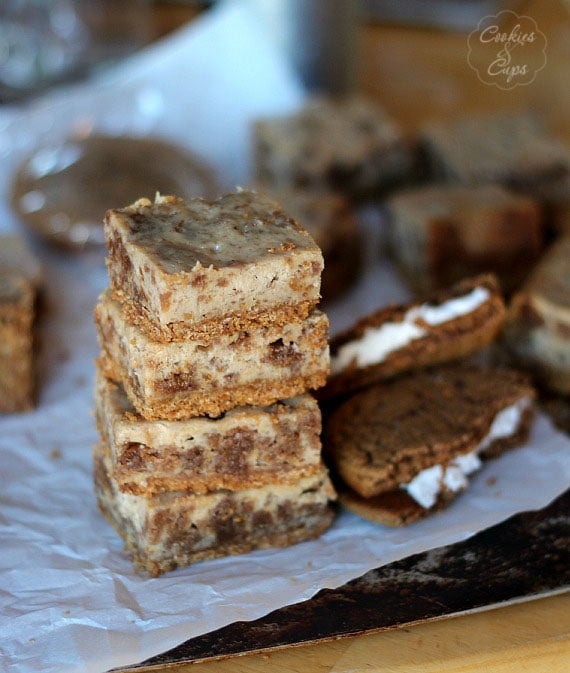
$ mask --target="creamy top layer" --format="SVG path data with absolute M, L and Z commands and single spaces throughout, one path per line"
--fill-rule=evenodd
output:
M 404 315 L 402 320 L 398 322 L 387 322 L 377 327 L 368 327 L 361 338 L 344 344 L 331 359 L 331 370 L 333 374 L 338 374 L 354 361 L 357 367 L 364 367 L 382 362 L 391 353 L 427 335 L 427 329 L 422 325 L 437 326 L 468 314 L 475 310 L 490 298 L 490 291 L 484 287 L 476 287 L 467 294 L 451 299 L 439 305 L 435 306 L 426 303 L 409 309 Z
M 506 407 L 496 414 L 493 420 L 488 432 L 475 449 L 471 452 L 457 457 L 445 467 L 438 464 L 420 471 L 411 481 L 400 485 L 416 502 L 426 509 L 433 507 L 443 487 L 453 492 L 466 488 L 468 482 L 466 477 L 481 467 L 480 453 L 487 449 L 496 440 L 509 437 L 516 433 L 520 425 L 524 411 L 532 404 L 529 397 L 523 397 L 515 403 Z
M 256 262 L 262 258 L 283 256 L 300 249 L 313 251 L 320 256 L 319 249 L 309 234 L 289 216 L 283 212 L 278 204 L 267 197 L 253 192 L 243 191 L 225 195 L 213 203 L 200 199 L 186 201 L 172 197 L 157 197 L 154 204 L 146 199 L 141 199 L 131 206 L 114 212 L 127 225 L 129 242 L 138 248 L 153 262 L 166 272 L 172 274 L 188 272 L 211 265 L 216 268 L 241 265 Z

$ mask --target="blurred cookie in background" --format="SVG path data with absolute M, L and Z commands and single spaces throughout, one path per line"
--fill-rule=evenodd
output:
M 549 416 L 556 427 L 570 436 L 570 395 L 565 396 L 547 395 L 541 395 L 540 402 L 541 409 Z
M 570 173 L 570 164 L 567 150 L 559 139 L 549 133 L 540 115 L 523 109 L 514 112 L 465 117 L 452 121 L 443 121 L 426 124 L 420 131 L 420 144 L 430 180 L 465 184 L 498 183 L 526 194 L 536 195 L 546 186 L 550 186 L 566 179 Z
M 348 98 L 336 100 L 322 97 L 312 99 L 296 114 L 256 120 L 253 128 L 254 180 L 274 189 L 297 188 L 323 189 L 342 193 L 356 201 L 378 198 L 391 189 L 408 184 L 415 179 L 418 166 L 415 140 L 405 134 L 398 124 L 382 108 L 364 98 Z
M 504 343 L 509 354 L 519 366 L 531 371 L 535 376 L 538 383 L 554 394 L 570 395 L 570 237 L 563 237 L 549 249 L 534 270 L 522 289 L 513 297 L 508 310 L 505 328 Z
M 468 186 L 435 184 L 401 191 L 387 200 L 388 220 L 388 247 L 391 255 L 403 277 L 414 291 L 421 293 L 446 286 L 474 274 L 492 272 L 498 276 L 503 290 L 508 294 L 519 287 L 542 252 L 544 235 L 542 210 L 536 199 L 513 193 L 498 185 L 472 185 Z

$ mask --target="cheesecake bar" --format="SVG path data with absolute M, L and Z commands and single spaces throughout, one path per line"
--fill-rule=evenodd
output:
M 505 315 L 505 306 L 496 278 L 490 274 L 463 280 L 449 288 L 434 292 L 423 301 L 413 301 L 407 304 L 391 305 L 361 319 L 350 329 L 334 337 L 331 343 L 331 376 L 321 394 L 323 398 L 342 396 L 372 383 L 390 378 L 402 373 L 455 360 L 474 353 L 491 343 L 501 330 Z
M 519 112 L 465 117 L 452 121 L 428 123 L 420 132 L 422 145 L 431 179 L 463 183 L 496 182 L 527 194 L 537 194 L 543 187 L 568 175 L 570 170 L 567 153 L 560 142 L 548 133 L 541 118 L 533 113 Z
M 518 364 L 532 372 L 543 385 L 554 392 L 566 395 L 570 394 L 570 237 L 563 237 L 550 248 L 533 271 L 524 287 L 513 297 L 508 310 L 505 328 L 505 341 L 507 348 Z
M 9 413 L 28 410 L 34 406 L 33 338 L 34 308 L 34 291 L 32 285 L 24 278 L 3 274 L 0 270 L 0 412 Z
M 305 188 L 338 191 L 355 200 L 378 196 L 388 189 L 405 183 L 412 179 L 416 166 L 416 152 L 412 142 L 382 108 L 363 98 L 336 100 L 322 97 L 312 99 L 299 112 L 286 116 L 260 119 L 255 122 L 253 131 L 254 153 L 254 171 L 256 181 L 270 188 Z
M 102 351 L 100 362 L 106 376 L 121 383 L 137 412 L 147 419 L 179 419 L 202 415 L 217 416 L 235 406 L 248 405 L 267 405 L 324 385 L 329 369 L 328 320 L 325 314 L 315 309 L 304 321 L 290 323 L 282 326 L 269 324 L 228 334 L 167 343 L 154 341 L 139 327 L 127 322 L 120 304 L 105 291 L 96 307 L 95 314 Z
M 425 187 L 401 191 L 388 201 L 389 224 L 388 235 L 391 255 L 406 281 L 417 292 L 427 292 L 456 282 L 467 276 L 493 271 L 499 278 L 504 291 L 509 292 L 519 287 L 528 273 L 530 266 L 539 258 L 543 245 L 543 221 L 541 209 L 537 200 L 527 196 L 516 194 L 498 185 L 432 185 Z
M 469 476 L 481 468 L 485 460 L 498 456 L 507 449 L 523 444 L 528 435 L 534 414 L 535 392 L 523 375 L 508 369 L 488 369 L 458 365 L 408 375 L 388 383 L 374 385 L 350 398 L 331 414 L 325 430 L 325 450 L 339 479 L 339 499 L 348 508 L 364 517 L 389 525 L 404 525 L 446 505 L 468 486 Z
M 108 451 L 101 443 L 94 448 L 95 489 L 100 509 L 124 540 L 126 548 L 131 554 L 136 567 L 152 576 L 156 576 L 180 566 L 217 557 L 244 553 L 257 549 L 288 546 L 321 535 L 331 524 L 333 513 L 329 503 L 336 497 L 325 468 L 316 474 L 304 477 L 291 484 L 276 484 L 237 491 L 220 490 L 201 495 L 178 492 L 167 492 L 148 497 L 121 492 L 113 476 Z
M 287 400 L 281 400 L 268 407 L 236 407 L 217 419 L 198 418 L 176 421 L 148 421 L 137 414 L 120 386 L 109 381 L 97 371 L 95 396 L 97 424 L 104 444 L 108 447 L 113 477 L 121 491 L 149 496 L 164 491 L 183 491 L 201 494 L 219 489 L 236 490 L 261 486 L 265 484 L 291 483 L 321 471 L 321 415 L 316 399 L 307 394 Z
M 324 265 L 321 251 L 308 233 L 270 199 L 252 192 L 242 191 L 228 194 L 213 202 L 197 199 L 186 201 L 170 196 L 157 196 L 154 202 L 142 198 L 129 207 L 107 211 L 104 227 L 108 252 L 107 263 L 110 285 L 117 299 L 121 300 L 129 320 L 141 326 L 151 338 L 161 341 L 192 339 L 199 335 L 201 339 L 247 330 L 258 324 L 284 325 L 305 319 L 320 297 L 320 276 Z
M 30 410 L 35 404 L 35 382 L 34 359 L 36 299 L 40 278 L 40 265 L 19 237 L 11 236 L 0 236 L 0 412 L 9 413 Z

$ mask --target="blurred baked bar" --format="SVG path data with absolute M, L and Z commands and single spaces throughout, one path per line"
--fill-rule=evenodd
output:
M 388 200 L 389 223 L 388 234 L 390 252 L 404 278 L 416 292 L 425 292 L 451 284 L 471 275 L 487 272 L 493 272 L 499 277 L 503 291 L 510 292 L 519 287 L 538 258 L 543 248 L 543 216 L 538 200 L 514 193 L 498 185 L 445 185 L 441 184 L 401 191 Z
M 558 140 L 548 133 L 539 115 L 523 111 L 515 111 L 501 114 L 465 117 L 452 121 L 427 124 L 421 131 L 422 145 L 428 165 L 428 172 L 432 180 L 452 181 L 466 184 L 488 182 L 496 182 L 527 194 L 537 194 L 543 187 L 564 179 L 570 172 L 567 151 Z
M 271 197 L 278 201 L 293 218 L 310 233 L 321 250 L 324 258 L 324 267 L 321 278 L 321 293 L 323 301 L 331 301 L 344 293 L 356 280 L 361 270 L 362 254 L 362 239 L 353 207 L 348 199 L 339 193 L 329 191 L 295 188 L 275 190 L 267 190 Z M 260 191 L 266 190 L 262 185 Z
M 544 185 L 537 195 L 544 209 L 548 232 L 554 236 L 570 235 L 570 174 L 564 179 L 555 181 L 551 184 Z M 569 156 L 569 166 L 570 164 L 570 154 Z
M 256 120 L 253 131 L 254 153 L 254 179 L 259 183 L 273 189 L 291 188 L 320 189 L 338 191 L 356 200 L 378 196 L 390 189 L 407 183 L 416 176 L 416 153 L 414 144 L 384 110 L 367 100 L 359 98 L 340 100 L 316 98 L 311 100 L 298 112 L 290 115 Z
M 325 468 L 311 476 L 304 477 L 293 483 L 276 484 L 237 491 L 219 490 L 202 495 L 171 491 L 148 497 L 121 492 L 113 476 L 108 450 L 102 443 L 94 449 L 95 489 L 101 511 L 122 537 L 136 567 L 154 576 L 184 565 L 221 556 L 240 554 L 256 549 L 287 546 L 319 536 L 330 526 L 333 515 L 330 505 L 335 496 Z
M 95 399 L 97 423 L 104 443 L 108 448 L 112 473 L 119 490 L 135 494 L 150 495 L 166 491 L 184 491 L 200 494 L 221 489 L 237 490 L 271 484 L 290 483 L 322 471 L 320 434 L 321 426 L 320 411 L 316 400 L 308 394 L 279 402 L 267 407 L 236 407 L 217 419 L 193 418 L 177 421 L 148 421 L 137 414 L 120 386 L 109 381 L 97 372 Z
M 20 238 L 15 236 L 0 236 L 0 412 L 9 413 L 30 410 L 35 404 L 35 385 L 34 356 L 36 300 L 40 277 L 40 269 L 39 264 Z
M 556 393 L 570 394 L 570 237 L 563 237 L 549 249 L 532 273 L 526 284 L 513 298 L 509 307 L 505 330 L 505 342 L 509 351 L 520 365 L 531 370 L 542 384 Z
M 167 343 L 152 340 L 141 328 L 128 322 L 119 302 L 112 299 L 110 292 L 104 292 L 96 308 L 95 314 L 102 354 L 100 362 L 106 376 L 122 383 L 129 398 L 139 414 L 149 419 L 176 419 L 202 415 L 216 416 L 237 405 L 267 405 L 324 385 L 329 369 L 328 318 L 316 309 L 304 320 L 283 325 L 263 324 L 239 331 Z M 218 291 L 217 296 L 223 306 L 224 300 Z
M 253 325 L 266 324 L 281 325 L 305 319 L 320 297 L 320 277 L 323 266 L 321 251 L 307 232 L 268 198 L 251 192 L 242 191 L 228 194 L 211 203 L 198 198 L 187 202 L 171 196 L 157 196 L 155 203 L 143 198 L 127 208 L 108 211 L 105 220 L 105 232 L 108 251 L 107 264 L 111 287 L 116 297 L 122 301 L 129 320 L 138 324 L 154 339 L 163 341 L 189 339 L 198 334 L 202 339 L 249 329 Z

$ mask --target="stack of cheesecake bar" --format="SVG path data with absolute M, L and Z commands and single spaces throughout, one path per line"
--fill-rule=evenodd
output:
M 153 575 L 200 560 L 272 546 L 285 546 L 320 535 L 331 523 L 334 493 L 321 457 L 321 416 L 316 402 L 308 391 L 324 385 L 329 367 L 328 320 L 317 308 L 323 259 L 313 238 L 271 200 L 249 191 L 228 194 L 214 203 L 157 196 L 154 204 L 145 198 L 126 208 L 108 211 L 105 221 L 110 287 L 102 295 L 95 312 L 102 354 L 97 362 L 96 413 L 101 439 L 94 453 L 96 491 L 100 507 L 124 539 L 137 567 Z

